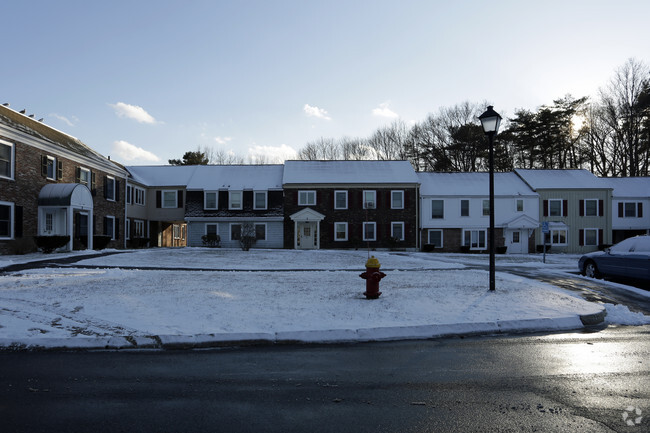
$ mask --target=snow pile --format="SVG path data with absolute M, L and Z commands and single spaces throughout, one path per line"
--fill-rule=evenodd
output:
M 607 313 L 606 322 L 610 324 L 629 325 L 637 326 L 650 324 L 650 316 L 647 316 L 639 312 L 631 312 L 627 306 L 619 304 L 616 305 L 607 303 L 605 305 Z

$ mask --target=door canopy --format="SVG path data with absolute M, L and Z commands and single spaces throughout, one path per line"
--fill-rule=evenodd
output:
M 82 210 L 93 210 L 93 202 L 92 195 L 89 190 L 85 185 L 77 184 L 47 184 L 41 190 L 38 199 L 38 206 L 71 207 Z

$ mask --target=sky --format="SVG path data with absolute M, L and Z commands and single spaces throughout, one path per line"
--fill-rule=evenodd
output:
M 159 165 L 198 148 L 209 148 L 250 159 L 265 154 L 269 163 L 293 158 L 306 143 L 322 138 L 368 137 L 378 128 L 400 119 L 410 124 L 424 120 L 427 115 L 463 102 L 490 103 L 504 117 L 513 116 L 516 109 L 534 109 L 566 95 L 597 97 L 598 91 L 630 57 L 650 65 L 649 1 L 643 0 L 497 1 L 343 0 L 258 1 L 178 0 L 113 0 L 106 2 L 79 0 L 34 0 L 3 2 L 1 8 L 6 41 L 0 73 L 0 100 L 18 111 L 24 109 L 47 124 L 77 138 L 100 153 L 126 165 Z

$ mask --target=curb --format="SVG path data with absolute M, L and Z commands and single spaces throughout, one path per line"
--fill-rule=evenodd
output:
M 323 344 L 410 340 L 421 340 L 459 336 L 457 337 L 503 334 L 577 330 L 589 326 L 597 325 L 603 322 L 607 313 L 604 308 L 601 312 L 585 315 L 578 315 L 555 318 L 543 318 L 486 322 L 351 329 L 288 331 L 261 333 L 226 333 L 186 335 L 134 336 L 121 337 L 75 338 L 41 338 L 31 339 L 27 342 L 14 341 L 9 338 L 0 339 L 0 351 L 47 350 L 134 350 L 155 349 L 162 350 L 185 350 L 189 349 L 268 345 L 279 344 Z

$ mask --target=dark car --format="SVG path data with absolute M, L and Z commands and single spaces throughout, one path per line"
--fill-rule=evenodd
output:
M 603 251 L 595 252 L 584 255 L 580 258 L 578 264 L 581 274 L 593 278 L 615 278 L 630 279 L 645 282 L 650 282 L 650 236 L 645 235 L 629 238 L 624 240 Z

